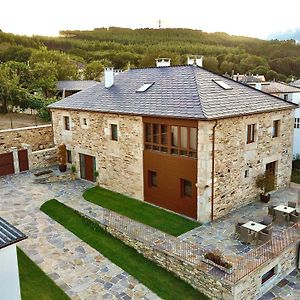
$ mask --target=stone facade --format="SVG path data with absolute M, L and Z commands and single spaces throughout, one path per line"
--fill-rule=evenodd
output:
M 52 115 L 54 127 L 54 139 L 56 145 L 64 143 L 72 153 L 72 161 L 76 166 L 78 178 L 80 175 L 80 170 L 79 153 L 94 156 L 96 160 L 96 169 L 99 173 L 98 181 L 101 186 L 112 190 L 138 199 L 143 200 L 143 131 L 142 118 L 133 116 L 110 114 L 79 111 L 53 110 Z M 117 125 L 118 129 L 118 141 L 111 140 L 111 124 Z M 64 130 L 64 116 L 70 117 L 70 130 Z
M 288 187 L 290 181 L 291 173 L 293 133 L 293 126 L 294 118 L 292 110 L 285 110 L 276 112 L 222 119 L 217 121 L 205 122 L 199 121 L 198 148 L 198 221 L 206 222 L 211 220 L 212 178 L 212 166 L 213 128 L 215 127 L 214 175 L 214 192 L 213 217 L 218 218 L 225 215 L 230 211 L 248 203 L 254 198 L 258 196 L 259 192 L 255 180 L 257 175 L 265 173 L 266 164 L 276 161 L 275 180 L 275 187 L 278 188 Z M 248 124 L 256 124 L 255 142 L 248 144 L 246 142 L 246 129 Z M 274 120 L 280 120 L 279 132 L 279 136 L 272 138 L 272 129 Z M 248 174 L 245 175 L 246 170 Z
M 53 134 L 52 125 L 40 125 L 42 126 L 27 127 L 16 129 L 0 130 L 0 153 L 9 152 L 11 147 L 16 147 L 19 149 L 23 148 L 21 144 L 27 144 L 31 146 L 33 151 L 44 149 L 48 148 L 53 147 Z
M 35 169 L 47 167 L 52 166 L 58 164 L 57 153 L 57 148 L 56 147 L 52 148 L 35 151 L 30 153 L 29 155 L 30 169 Z

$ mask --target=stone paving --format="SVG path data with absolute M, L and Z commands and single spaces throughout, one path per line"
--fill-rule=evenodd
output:
M 86 182 L 78 180 L 64 183 L 46 184 L 39 184 L 33 183 L 34 176 L 29 172 L 0 178 L 0 215 L 28 235 L 28 239 L 17 245 L 36 263 L 73 299 L 160 299 L 159 297 L 131 276 L 56 222 L 43 213 L 39 209 L 42 203 L 52 198 L 63 199 L 76 195 L 80 200 L 84 201 L 81 196 L 83 191 L 92 185 Z

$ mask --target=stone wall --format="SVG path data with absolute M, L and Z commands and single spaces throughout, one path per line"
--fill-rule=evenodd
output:
M 199 121 L 198 150 L 198 220 L 204 222 L 210 221 L 211 211 L 212 171 L 212 152 L 213 128 L 215 125 L 214 190 L 214 195 L 213 214 L 215 219 L 225 215 L 230 211 L 246 204 L 258 196 L 259 192 L 256 186 L 255 180 L 258 175 L 264 173 L 267 164 L 276 160 L 276 178 L 275 182 L 276 188 L 283 188 L 289 185 L 291 174 L 293 130 L 293 125 L 294 119 L 292 110 L 286 110 L 282 111 L 231 118 L 208 122 Z M 257 124 L 256 137 L 255 142 L 250 144 L 246 144 L 246 128 L 248 124 L 253 124 Z M 280 120 L 280 128 L 278 137 L 272 138 L 272 128 L 274 120 Z M 245 179 L 245 171 L 249 171 L 249 176 Z
M 52 116 L 54 127 L 54 139 L 56 145 L 63 143 L 66 144 L 68 150 L 71 150 L 73 162 L 76 166 L 79 178 L 80 172 L 79 153 L 95 156 L 96 160 L 96 168 L 99 172 L 98 180 L 100 185 L 104 187 L 112 190 L 138 199 L 143 200 L 143 132 L 142 118 L 138 117 L 112 114 L 108 114 L 92 112 L 57 110 L 52 110 Z M 116 124 L 118 127 L 118 141 L 111 140 L 111 124 Z M 64 130 L 63 116 L 70 116 L 71 131 Z M 82 118 L 85 118 L 87 124 L 85 126 Z
M 42 126 L 27 127 L 15 129 L 1 130 L 0 133 L 0 153 L 10 151 L 10 147 L 16 147 L 21 150 L 23 144 L 30 145 L 33 151 L 53 147 L 53 134 L 52 125 L 40 125 Z
M 271 261 L 269 261 L 248 275 L 237 283 L 233 290 L 234 299 L 242 300 L 255 299 L 261 298 L 260 297 L 284 278 L 292 271 L 297 268 L 297 260 L 299 247 L 299 243 L 292 245 Z M 263 284 L 261 283 L 261 279 L 264 274 L 273 268 L 275 266 L 275 275 L 269 280 Z
M 53 148 L 52 148 L 31 152 L 29 159 L 30 163 L 30 169 L 34 169 L 43 168 L 51 166 L 58 164 L 57 155 L 57 148 L 55 147 Z

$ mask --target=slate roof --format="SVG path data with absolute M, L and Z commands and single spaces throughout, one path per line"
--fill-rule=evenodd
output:
M 60 92 L 61 91 L 64 89 L 67 91 L 80 91 L 90 87 L 94 85 L 99 83 L 99 82 L 92 80 L 70 80 L 66 81 L 58 81 L 57 84 L 57 88 Z
M 285 83 L 280 82 L 276 82 L 270 81 L 272 82 L 268 82 L 262 83 L 262 91 L 268 93 L 272 94 L 272 93 L 276 94 L 277 93 L 295 93 L 300 92 L 300 89 L 296 87 L 289 85 Z
M 116 76 L 114 85 L 108 89 L 104 87 L 104 82 L 100 83 L 89 88 L 50 105 L 49 108 L 77 110 L 86 110 L 102 112 L 150 116 L 196 119 L 214 119 L 232 116 L 236 116 L 289 108 L 295 108 L 295 104 L 267 94 L 223 76 L 215 74 L 197 66 L 175 66 L 170 67 L 131 69 Z M 144 83 L 155 83 L 144 92 L 136 92 Z M 225 90 L 213 80 L 220 80 L 232 87 L 230 90 Z
M 16 228 L 0 217 L 0 249 L 1 249 L 10 245 L 18 242 L 27 238 L 28 237 Z
M 300 87 L 300 79 L 299 79 L 295 81 L 290 83 L 289 85 L 297 87 Z

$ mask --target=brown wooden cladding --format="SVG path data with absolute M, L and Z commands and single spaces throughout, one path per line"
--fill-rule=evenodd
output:
M 195 219 L 197 218 L 197 199 L 196 192 L 197 164 L 197 160 L 192 158 L 170 155 L 154 151 L 145 150 L 143 155 L 144 175 L 144 193 L 145 201 L 149 202 Z M 182 179 L 192 182 L 192 186 L 191 197 L 185 196 L 183 195 L 182 186 Z M 150 184 L 149 174 L 154 174 L 150 172 L 156 172 L 156 187 Z
M 23 149 L 25 150 L 19 150 L 18 152 L 18 156 L 20 172 L 21 172 L 25 171 L 29 169 L 28 154 L 28 153 L 27 149 Z
M 12 174 L 14 174 L 15 170 L 14 171 L 14 166 L 13 153 L 11 152 L 9 153 L 0 154 L 0 176 Z

